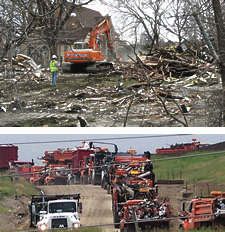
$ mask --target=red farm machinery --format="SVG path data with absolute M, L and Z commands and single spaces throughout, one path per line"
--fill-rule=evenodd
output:
M 165 154 L 180 153 L 194 150 L 210 145 L 206 143 L 202 143 L 198 142 L 196 138 L 193 138 L 191 143 L 177 143 L 173 145 L 170 145 L 170 147 L 164 148 L 157 148 L 156 150 L 156 154 L 160 155 L 161 154 Z
M 72 170 L 75 182 L 86 184 L 102 185 L 104 174 L 105 169 L 107 168 L 109 163 L 117 153 L 118 150 L 116 145 L 114 144 L 108 143 L 104 143 L 105 146 L 105 144 L 114 146 L 114 151 L 112 152 L 106 147 L 95 146 L 92 141 L 91 143 L 90 141 L 89 145 L 85 145 L 77 148 L 76 152 L 74 154 L 72 161 Z
M 196 197 L 190 201 L 184 202 L 182 202 L 182 210 L 179 214 L 180 218 L 181 218 L 180 229 L 187 231 L 190 230 L 197 230 L 205 228 L 213 229 L 213 231 L 218 230 L 223 226 L 224 228 L 225 224 L 225 192 L 217 191 L 212 191 L 210 196 L 206 197 Z
M 112 203 L 113 219 L 115 224 L 115 228 L 120 228 L 120 232 L 127 231 L 135 231 L 135 226 L 143 230 L 161 226 L 167 228 L 169 227 L 170 208 L 168 204 L 164 202 L 162 203 L 157 200 L 158 193 L 158 189 L 155 185 L 155 175 L 153 171 L 153 166 L 151 160 L 144 156 L 135 156 L 136 150 L 130 149 L 127 153 L 122 155 L 118 154 L 115 158 L 114 163 L 109 173 L 111 181 L 110 186 L 112 197 Z
M 10 167 L 13 162 L 18 160 L 18 147 L 12 144 L 4 144 L 0 145 L 0 169 L 6 169 L 10 168 Z

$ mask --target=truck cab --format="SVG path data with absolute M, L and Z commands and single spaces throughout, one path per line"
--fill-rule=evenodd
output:
M 43 231 L 56 228 L 68 228 L 75 229 L 81 226 L 79 215 L 82 211 L 82 204 L 83 203 L 79 202 L 80 194 L 76 194 L 72 195 L 52 195 L 32 196 L 32 200 L 29 205 L 30 213 L 31 226 L 36 227 L 40 230 Z

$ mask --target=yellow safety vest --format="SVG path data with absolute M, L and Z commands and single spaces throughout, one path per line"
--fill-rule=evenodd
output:
M 58 71 L 58 66 L 57 68 L 56 63 L 59 63 L 56 61 L 51 61 L 50 64 L 50 70 L 51 72 Z

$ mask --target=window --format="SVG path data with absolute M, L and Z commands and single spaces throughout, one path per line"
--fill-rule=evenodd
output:
M 54 213 L 69 212 L 76 212 L 76 206 L 75 202 L 57 202 L 55 203 L 51 203 L 49 206 L 49 213 Z
M 68 46 L 69 45 L 65 45 L 64 47 L 64 51 L 69 51 Z

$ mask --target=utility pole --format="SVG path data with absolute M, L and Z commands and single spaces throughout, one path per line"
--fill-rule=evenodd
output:
M 218 60 L 219 59 L 217 54 L 213 46 L 209 36 L 202 22 L 200 17 L 199 16 L 195 11 L 193 14 L 193 16 L 195 19 L 196 23 L 197 23 L 202 34 L 203 38 L 205 41 L 208 47 L 209 48 L 214 59 L 214 60 Z

